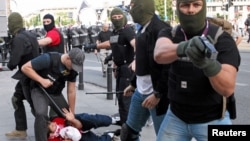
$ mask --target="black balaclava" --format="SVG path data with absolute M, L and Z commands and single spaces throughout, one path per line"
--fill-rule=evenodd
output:
M 15 35 L 18 31 L 19 30 L 22 28 L 23 28 L 23 20 L 22 16 L 18 13 L 16 12 L 14 12 L 10 14 L 8 18 L 8 26 L 9 32 L 11 35 Z
M 206 2 L 205 0 L 201 0 L 203 1 L 203 6 L 201 10 L 197 14 L 193 15 L 187 15 L 183 13 L 179 10 L 179 4 L 182 2 L 193 2 L 198 0 L 177 0 L 176 3 L 177 14 L 180 22 L 181 27 L 182 27 L 186 34 L 193 35 L 198 33 L 204 28 L 206 19 Z
M 154 15 L 155 11 L 155 9 L 154 0 L 133 0 L 130 2 L 134 4 L 133 5 L 130 11 L 130 13 L 132 17 L 134 22 L 140 24 L 140 25 L 144 25 L 151 20 Z
M 114 8 L 111 12 L 110 16 L 112 16 L 110 17 L 112 24 L 113 24 L 115 29 L 118 30 L 125 26 L 126 24 L 126 20 L 127 22 L 125 14 L 123 12 L 120 8 Z M 119 19 L 112 19 L 113 14 L 114 15 L 119 15 L 122 14 L 123 16 L 123 18 Z
M 51 30 L 55 27 L 55 23 L 54 18 L 51 14 L 47 14 L 45 15 L 44 15 L 43 19 L 51 19 L 52 22 L 51 23 L 47 25 L 43 24 L 44 28 L 47 32 Z

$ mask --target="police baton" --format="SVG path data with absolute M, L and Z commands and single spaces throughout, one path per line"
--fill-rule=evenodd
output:
M 38 84 L 41 89 L 47 97 L 52 104 L 55 109 L 53 110 L 56 110 L 61 116 L 65 118 L 65 116 L 61 109 L 60 108 L 48 93 L 44 88 L 44 87 L 39 84 Z
M 98 62 L 101 62 L 98 60 L 100 60 L 97 54 L 95 54 Z

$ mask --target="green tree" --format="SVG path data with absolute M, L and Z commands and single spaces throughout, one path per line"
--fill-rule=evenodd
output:
M 74 20 L 72 18 L 71 13 L 65 12 L 59 12 L 61 13 L 56 13 L 56 17 L 57 17 L 55 20 L 55 24 L 58 25 L 66 25 L 74 23 Z
M 165 12 L 166 14 L 166 15 L 168 18 L 168 20 L 172 20 L 171 19 L 173 15 L 172 4 L 172 0 L 165 0 L 167 1 L 163 0 L 155 0 L 155 7 L 156 9 L 159 13 L 160 18 L 163 20 L 165 20 Z M 166 11 L 164 10 L 166 9 Z M 166 5 L 166 8 L 165 7 Z

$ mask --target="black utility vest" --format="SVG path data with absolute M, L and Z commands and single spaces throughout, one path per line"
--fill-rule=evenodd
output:
M 203 71 L 194 66 L 188 59 L 184 59 L 182 60 L 180 59 L 172 63 L 169 72 L 169 90 L 168 94 L 170 99 L 179 103 L 197 106 L 202 105 L 202 106 L 209 105 L 215 105 L 222 104 L 222 96 L 217 93 L 212 87 L 210 83 L 208 78 L 204 75 Z M 210 24 L 209 29 L 207 35 L 210 35 L 213 39 L 219 27 Z M 178 37 L 173 37 L 173 42 L 180 42 L 178 41 Z M 181 31 L 177 29 L 177 33 Z
M 110 40 L 111 47 L 112 51 L 113 59 L 114 63 L 119 67 L 125 64 L 130 64 L 134 59 L 134 50 L 132 46 L 131 46 L 129 41 L 125 41 L 124 38 L 125 38 L 123 32 L 124 34 L 123 30 L 126 30 L 126 28 L 131 28 L 129 27 L 125 27 L 122 29 L 121 29 L 118 31 L 117 32 L 113 31 L 113 35 L 111 35 Z M 115 38 L 116 37 L 118 38 Z
M 30 35 L 32 34 L 26 31 L 21 31 L 18 36 L 24 40 L 25 41 L 26 53 L 27 54 L 23 54 L 23 59 L 22 57 L 21 61 L 18 66 L 20 70 L 22 66 L 22 65 L 29 61 L 30 60 L 38 56 L 39 54 L 38 46 L 39 48 L 39 46 L 35 39 L 36 38 L 31 37 L 34 35 Z
M 55 52 L 50 52 L 49 54 L 51 59 L 50 60 L 50 69 L 44 70 L 38 73 L 44 78 L 47 78 L 53 81 L 53 85 L 50 87 L 45 89 L 49 94 L 56 95 L 61 94 L 64 87 L 65 87 L 65 83 L 68 75 L 77 75 L 77 72 L 76 72 L 72 70 L 66 75 L 64 75 L 61 71 L 59 67 L 61 62 L 61 56 L 62 54 Z

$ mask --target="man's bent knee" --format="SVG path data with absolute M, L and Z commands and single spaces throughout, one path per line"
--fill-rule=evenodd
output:
M 16 111 L 18 108 L 18 104 L 17 106 L 18 98 L 14 96 L 13 95 L 11 99 L 13 107 Z
M 122 126 L 120 138 L 121 138 L 121 141 L 137 141 L 139 138 L 139 133 L 130 128 L 125 122 Z

